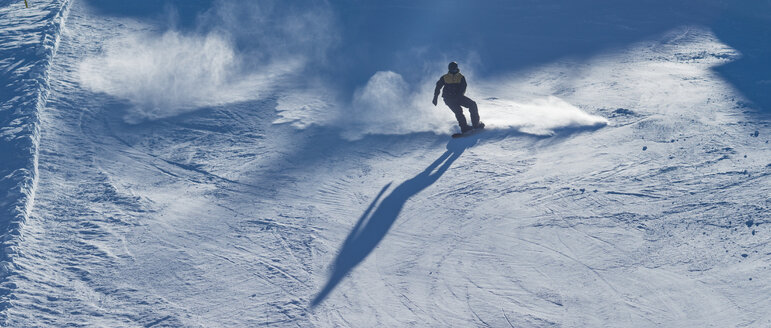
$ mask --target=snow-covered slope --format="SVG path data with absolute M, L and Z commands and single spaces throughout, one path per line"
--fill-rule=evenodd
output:
M 15 287 L 5 281 L 14 269 L 13 257 L 16 251 L 21 227 L 27 219 L 33 205 L 37 181 L 39 130 L 39 116 L 48 95 L 48 71 L 58 44 L 60 33 L 68 7 L 68 1 L 42 1 L 35 8 L 25 9 L 23 3 L 7 1 L 0 2 L 0 159 L 0 241 L 2 245 L 0 249 L 0 276 L 2 283 L 0 290 L 0 308 L 4 309 L 8 304 L 8 293 Z
M 508 67 L 495 57 L 511 51 L 511 44 L 494 46 L 481 41 L 479 54 L 468 48 L 432 54 L 440 45 L 419 49 L 395 36 L 410 27 L 401 25 L 392 31 L 350 16 L 400 13 L 419 21 L 435 16 L 422 5 L 403 2 L 379 5 L 348 1 L 319 5 L 308 12 L 272 3 L 190 2 L 198 24 L 185 17 L 128 12 L 106 2 L 74 0 L 53 62 L 48 51 L 35 59 L 44 80 L 14 91 L 12 99 L 36 96 L 28 112 L 30 128 L 2 127 L 11 136 L 31 136 L 28 147 L 1 152 L 30 161 L 26 183 L 37 185 L 33 200 L 9 193 L 4 206 L 3 219 L 26 221 L 4 239 L 13 245 L 4 279 L 3 326 L 203 326 L 349 326 L 638 327 L 661 326 L 771 326 L 771 286 L 765 277 L 771 263 L 769 214 L 771 187 L 771 129 L 760 101 L 720 71 L 747 56 L 720 38 L 724 30 L 708 25 L 713 13 L 707 6 L 689 14 L 677 5 L 652 22 L 613 6 L 600 13 L 583 7 L 591 29 L 566 34 L 580 18 L 540 32 L 540 59 L 525 57 Z M 434 81 L 446 65 L 445 56 L 459 56 L 488 130 L 469 138 L 449 139 L 453 126 L 450 110 L 429 104 Z M 529 12 L 528 21 L 581 6 L 518 2 L 510 7 L 493 1 L 477 5 L 450 2 L 501 25 L 506 21 L 495 9 Z M 361 58 L 371 46 L 367 32 L 384 34 L 400 65 L 380 65 Z M 612 27 L 606 36 L 583 40 L 597 49 L 564 51 L 546 43 L 587 38 L 603 25 Z M 46 23 L 16 36 L 14 27 L 4 27 L 2 37 L 25 39 L 44 29 Z M 507 42 L 537 40 L 498 29 Z M 67 13 L 66 2 L 52 2 L 49 12 Z M 245 20 L 265 29 L 232 31 Z M 11 73 L 4 73 L 9 85 L 30 82 Z M 18 16 L 25 9 L 14 3 L 1 9 Z M 350 63 L 336 73 L 327 71 L 345 60 Z M 4 72 L 15 72 L 12 60 L 3 62 Z M 152 8 L 153 2 L 137 1 L 137 8 Z M 302 39 L 305 30 L 326 31 Z M 378 50 L 371 60 L 389 57 Z M 14 57 L 25 49 L 7 48 Z M 9 160 L 0 169 L 16 170 Z

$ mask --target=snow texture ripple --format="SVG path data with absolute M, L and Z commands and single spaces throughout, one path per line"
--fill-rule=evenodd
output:
M 16 286 L 7 279 L 16 269 L 13 259 L 18 248 L 21 227 L 28 219 L 35 197 L 38 169 L 39 119 L 41 110 L 45 107 L 49 85 L 49 70 L 57 48 L 69 5 L 69 0 L 38 1 L 32 8 L 25 8 L 22 1 L 0 1 L 0 153 L 2 157 L 0 164 L 0 265 L 0 314 L 8 305 L 8 295 Z

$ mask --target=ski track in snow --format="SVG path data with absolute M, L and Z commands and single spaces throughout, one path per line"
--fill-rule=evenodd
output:
M 3 314 L 6 326 L 342 326 L 639 327 L 658 326 L 765 326 L 771 324 L 771 285 L 764 277 L 769 268 L 769 204 L 771 164 L 768 123 L 740 104 L 730 88 L 708 69 L 737 55 L 704 29 L 690 27 L 584 62 L 559 62 L 524 75 L 519 83 L 533 92 L 555 95 L 592 114 L 609 118 L 611 125 L 597 129 L 560 131 L 553 137 L 537 137 L 506 130 L 493 130 L 456 141 L 429 133 L 400 136 L 370 136 L 347 142 L 335 130 L 316 126 L 299 131 L 287 124 L 275 124 L 275 98 L 202 109 L 174 117 L 132 125 L 122 121 L 128 104 L 81 88 L 76 70 L 83 57 L 99 52 L 99 44 L 119 33 L 150 28 L 128 19 L 97 17 L 75 0 L 50 73 L 50 97 L 40 116 L 39 179 L 35 205 L 22 229 L 6 286 L 13 285 Z M 341 278 L 315 308 L 309 305 L 330 280 L 335 269 Z M 338 254 L 353 254 L 339 262 Z

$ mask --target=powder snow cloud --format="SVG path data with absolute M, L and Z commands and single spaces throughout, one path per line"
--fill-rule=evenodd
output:
M 105 93 L 127 101 L 132 105 L 125 117 L 127 121 L 133 123 L 172 116 L 203 107 L 261 99 L 277 90 L 290 88 L 302 80 L 301 74 L 310 62 L 323 61 L 327 49 L 334 44 L 334 27 L 328 10 L 322 5 L 285 4 L 279 1 L 267 1 L 243 3 L 222 0 L 199 18 L 199 29 L 185 32 L 171 29 L 161 33 L 146 32 L 123 34 L 107 42 L 99 55 L 84 59 L 79 66 L 80 82 L 91 91 Z

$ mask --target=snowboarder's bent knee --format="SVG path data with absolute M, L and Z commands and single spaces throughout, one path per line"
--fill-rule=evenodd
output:
M 448 73 L 442 76 L 437 82 L 432 103 L 437 106 L 437 99 L 441 91 L 442 96 L 445 103 L 454 113 L 462 132 L 466 132 L 476 128 L 483 128 L 485 124 L 480 121 L 476 102 L 464 95 L 467 87 L 467 83 L 465 77 L 461 74 L 457 62 L 451 62 L 448 66 Z M 472 125 L 468 126 L 465 116 L 463 112 L 462 107 L 468 108 L 471 116 Z

